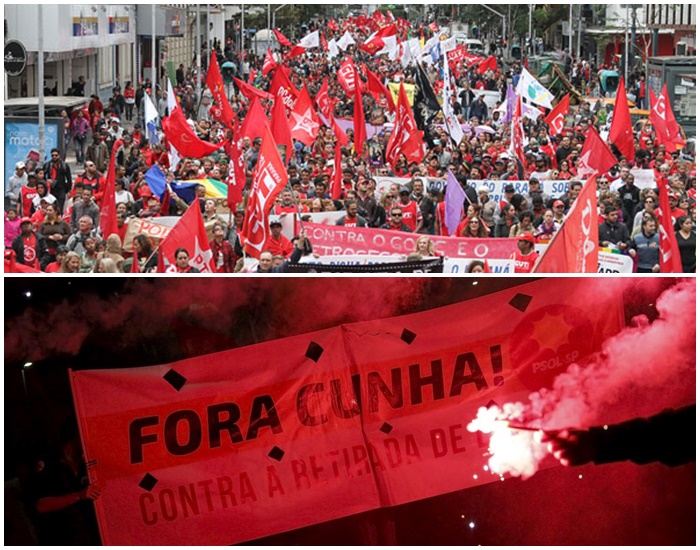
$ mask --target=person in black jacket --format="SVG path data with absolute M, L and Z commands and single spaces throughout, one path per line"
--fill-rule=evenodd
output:
M 577 466 L 592 462 L 599 464 L 630 460 L 638 465 L 659 462 L 668 466 L 676 466 L 695 461 L 695 428 L 696 408 L 694 404 L 677 410 L 665 410 L 658 414 L 649 418 L 638 418 L 618 424 L 595 427 L 585 430 L 546 431 L 542 441 L 548 443 L 550 451 L 564 466 Z
M 610 247 L 618 249 L 622 251 L 627 251 L 631 244 L 629 231 L 626 226 L 618 221 L 618 210 L 613 206 L 610 205 L 605 208 L 606 221 L 599 225 L 599 246 L 604 247 Z
M 56 197 L 59 210 L 63 211 L 64 204 L 66 195 L 71 191 L 73 182 L 69 165 L 62 160 L 60 152 L 56 147 L 51 150 L 51 160 L 44 164 L 45 178 L 51 181 L 51 193 Z

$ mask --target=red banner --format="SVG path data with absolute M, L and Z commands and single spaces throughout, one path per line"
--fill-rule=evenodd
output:
M 556 234 L 535 266 L 533 272 L 540 273 L 598 273 L 598 242 L 599 238 L 597 214 L 596 183 L 596 177 L 592 176 L 585 184 L 565 220 L 563 225 Z
M 412 315 L 352 324 L 156 367 L 70 372 L 70 377 L 91 481 L 102 485 L 102 495 L 95 503 L 104 545 L 229 545 L 381 507 L 392 506 L 496 481 L 498 477 L 484 470 L 486 442 L 464 428 L 480 406 L 526 398 L 529 393 L 546 386 L 571 363 L 599 350 L 604 339 L 619 333 L 623 320 L 620 294 L 607 291 L 608 281 L 593 279 L 551 279 L 537 281 L 466 302 Z
M 209 68 L 207 72 L 206 84 L 212 94 L 213 98 L 219 106 L 221 110 L 221 120 L 227 128 L 233 128 L 233 124 L 234 114 L 226 94 L 225 88 L 217 60 L 216 50 L 212 50 Z
M 370 228 L 363 228 L 327 225 L 305 222 L 304 225 L 316 253 L 324 255 L 407 255 L 414 251 L 415 243 L 421 234 Z M 489 238 L 477 239 L 431 236 L 437 254 L 452 258 L 473 258 L 508 259 L 513 252 L 517 250 L 517 241 L 513 239 Z

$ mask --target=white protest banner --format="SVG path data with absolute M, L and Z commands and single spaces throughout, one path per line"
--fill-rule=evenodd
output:
M 472 262 L 477 260 L 483 262 L 483 258 L 446 258 L 443 272 L 453 274 L 460 273 L 468 273 L 468 267 Z M 490 272 L 499 274 L 514 273 L 515 263 L 513 259 L 487 259 Z
M 394 263 L 406 261 L 406 256 L 402 255 L 388 255 L 384 256 L 376 255 L 329 255 L 327 256 L 306 256 L 301 259 L 299 263 L 310 264 L 345 266 L 351 266 L 368 265 Z
M 635 178 L 634 184 L 638 189 L 653 188 L 657 188 L 658 186 L 655 178 L 653 169 L 633 169 L 629 171 Z M 614 191 L 618 190 L 624 184 L 619 178 L 610 184 L 610 189 Z
M 633 273 L 634 262 L 632 258 L 626 255 L 601 251 L 599 252 L 598 269 L 598 273 Z
M 527 194 L 529 190 L 529 185 L 528 181 L 520 180 L 515 181 L 499 180 L 468 180 L 466 184 L 476 189 L 482 186 L 489 187 L 489 198 L 498 203 L 502 200 L 505 200 L 505 186 L 509 184 L 513 185 L 515 189 L 515 193 L 523 195 Z M 542 191 L 551 197 L 556 198 L 564 196 L 568 191 L 568 187 L 571 181 L 580 181 L 578 180 L 540 180 L 540 187 Z

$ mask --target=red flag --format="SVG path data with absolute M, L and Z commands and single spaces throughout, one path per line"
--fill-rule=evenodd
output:
M 429 24 L 428 28 L 434 33 L 438 32 L 438 30 L 439 30 L 436 22 L 434 21 Z
M 328 52 L 328 41 L 324 33 L 320 33 L 320 44 L 322 48 L 325 52 Z
M 275 68 L 277 64 L 276 60 L 275 60 L 269 47 L 268 47 L 264 61 L 262 71 L 262 75 L 268 75 L 269 71 Z
M 292 47 L 292 49 L 285 55 L 285 60 L 289 60 L 304 54 L 307 50 L 308 49 L 304 47 L 299 45 L 296 45 Z
M 315 100 L 318 107 L 320 111 L 326 119 L 330 119 L 333 111 L 328 91 L 328 77 L 325 77 L 323 82 L 317 93 Z
M 170 190 L 168 185 L 166 185 L 161 203 L 160 212 L 161 216 L 168 216 L 170 207 Z
M 242 95 L 243 95 L 251 101 L 256 98 L 267 100 L 273 100 L 274 96 L 270 93 L 259 89 L 235 77 L 234 76 L 234 81 Z
M 133 254 L 133 259 L 132 261 L 130 273 L 140 273 L 140 269 L 138 259 L 138 254 L 135 248 L 134 247 Z
M 360 90 L 360 78 L 357 70 L 355 73 L 355 84 L 353 112 L 354 143 L 355 155 L 361 157 L 363 154 L 366 135 L 365 117 L 362 99 L 362 94 Z
M 162 118 L 162 128 L 169 143 L 174 146 L 180 155 L 184 157 L 202 158 L 210 155 L 221 147 L 221 144 L 214 144 L 200 140 L 186 120 L 182 109 L 172 109 L 170 116 Z
M 287 69 L 285 65 L 280 65 L 281 70 L 276 70 L 270 86 L 269 91 L 275 100 L 280 99 L 284 102 L 285 106 L 289 109 L 293 109 L 300 92 L 290 81 L 286 69 Z
M 268 119 L 257 97 L 254 97 L 241 127 L 241 137 L 249 137 L 251 141 L 258 137 L 262 137 L 264 134 L 264 127 L 268 125 Z
M 286 153 L 285 158 L 288 164 L 293 152 L 293 143 L 288 118 L 287 120 L 286 108 L 283 102 L 278 100 L 274 102 L 271 118 L 271 132 L 278 146 L 284 146 L 286 149 Z
M 511 130 L 511 142 L 509 151 L 513 153 L 518 160 L 525 166 L 526 162 L 524 150 L 524 132 L 522 124 L 522 110 L 521 97 L 516 98 L 516 103 L 513 115 Z
M 373 38 L 365 42 L 358 45 L 359 49 L 364 51 L 373 56 L 379 51 L 383 49 L 385 45 L 383 38 L 379 36 L 374 36 Z
M 380 97 L 385 97 L 387 105 L 393 112 L 396 108 L 392 94 L 376 75 L 367 68 L 367 76 L 368 80 L 367 85 L 367 90 L 374 96 L 378 103 L 380 103 Z
M 676 121 L 668 98 L 667 85 L 664 84 L 661 94 L 657 100 L 651 88 L 649 88 L 650 99 L 652 108 L 649 119 L 656 131 L 659 141 L 664 144 L 669 152 L 674 151 L 678 148 L 684 147 L 686 143 L 681 136 L 679 127 Z
M 338 31 L 339 29 L 337 22 L 332 18 L 328 21 L 327 26 L 327 28 L 332 31 Z
M 624 82 L 624 78 L 621 77 L 618 88 L 614 107 L 612 123 L 609 134 L 609 141 L 614 144 L 623 156 L 629 161 L 633 161 L 635 152 L 634 143 L 634 138 L 632 124 Z
M 234 115 L 225 91 L 223 80 L 220 71 L 215 50 L 212 50 L 212 54 L 206 80 L 206 84 L 212 94 L 213 98 L 220 107 L 222 115 L 222 122 L 231 129 Z
M 332 200 L 337 200 L 341 198 L 343 189 L 342 184 L 341 157 L 341 144 L 339 139 L 335 143 L 334 164 L 334 169 L 330 192 Z
M 291 137 L 300 141 L 306 145 L 311 145 L 315 140 L 320 127 L 320 120 L 314 109 L 305 84 L 300 94 L 290 115 L 291 131 Z
M 566 114 L 568 114 L 570 107 L 570 95 L 568 92 L 552 110 L 547 116 L 545 120 L 554 135 L 561 134 L 564 127 Z
M 246 179 L 244 161 L 242 148 L 243 142 L 243 136 L 239 126 L 238 120 L 236 117 L 232 140 L 231 155 L 226 182 L 228 186 L 227 193 L 227 201 L 229 206 L 232 210 L 243 200 L 243 196 L 242 192 L 246 183 Z
M 396 112 L 395 125 L 391 135 L 387 143 L 387 159 L 394 166 L 401 152 L 406 156 L 409 163 L 414 162 L 420 163 L 424 155 L 424 146 L 422 134 L 418 129 L 413 113 L 413 110 L 409 103 L 403 84 L 401 82 Z
M 246 254 L 258 259 L 270 234 L 269 227 L 269 213 L 277 197 L 288 182 L 287 173 L 269 128 L 266 125 L 257 164 L 248 200 L 242 232 Z
M 657 181 L 659 192 L 658 225 L 660 245 L 659 264 L 661 273 L 682 273 L 683 271 L 677 240 L 673 227 L 673 223 L 669 200 L 669 188 L 666 178 L 658 178 Z
M 588 180 L 581 191 L 570 211 L 564 220 L 563 224 L 536 263 L 533 272 L 542 273 L 598 273 L 598 232 L 596 186 L 596 176 L 592 175 Z
M 354 62 L 350 57 L 346 57 L 339 67 L 337 75 L 338 81 L 345 91 L 348 96 L 354 93 L 355 79 L 356 68 Z M 360 90 L 364 93 L 364 87 Z M 363 86 L 361 80 L 359 85 Z
M 497 61 L 494 56 L 490 56 L 479 63 L 477 70 L 478 73 L 483 75 L 489 70 L 496 71 L 498 68 Z
M 116 174 L 116 155 L 123 142 L 120 138 L 114 143 L 105 182 L 105 186 L 100 213 L 100 229 L 104 239 L 113 234 L 118 232 L 116 213 L 116 198 L 115 194 Z
M 581 154 L 578 167 L 578 178 L 583 179 L 603 174 L 609 171 L 611 167 L 618 163 L 618 161 L 593 127 L 591 127 L 586 135 L 585 142 Z
M 292 45 L 290 41 L 279 31 L 277 29 L 273 29 L 273 31 L 280 45 L 281 46 L 288 47 L 292 47 Z
M 195 200 L 164 239 L 160 242 L 160 252 L 171 265 L 175 265 L 175 253 L 178 248 L 185 248 L 190 256 L 189 265 L 198 269 L 203 273 L 212 273 L 216 272 L 213 260 L 213 255 L 210 249 L 209 242 L 201 212 L 199 201 Z

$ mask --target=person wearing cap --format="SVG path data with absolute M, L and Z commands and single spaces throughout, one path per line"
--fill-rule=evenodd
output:
M 534 209 L 533 200 L 534 196 L 540 196 L 545 204 L 548 204 L 550 200 L 550 196 L 541 189 L 541 185 L 540 180 L 534 177 L 531 177 L 528 182 L 528 192 L 524 194 L 527 201 L 530 209 Z
M 402 210 L 402 221 L 410 228 L 411 232 L 420 232 L 423 226 L 423 215 L 417 203 L 410 198 L 411 192 L 409 188 L 404 186 L 399 189 L 399 200 L 394 206 Z
M 535 178 L 541 181 L 548 179 L 552 171 L 548 168 L 546 163 L 547 159 L 546 155 L 544 153 L 540 153 L 535 156 L 535 168 L 530 174 L 530 178 Z
M 506 206 L 510 204 L 511 200 L 515 193 L 515 188 L 513 184 L 509 183 L 504 186 L 504 195 L 503 200 L 499 201 L 498 208 L 499 206 L 499 211 L 503 211 L 506 207 Z
M 518 251 L 513 253 L 510 258 L 515 261 L 514 273 L 531 273 L 539 255 L 535 250 L 535 237 L 530 233 L 522 233 L 518 235 L 517 240 Z
M 25 162 L 21 161 L 15 164 L 15 172 L 8 179 L 5 194 L 5 208 L 13 208 L 18 209 L 21 190 L 23 187 L 27 185 L 28 178 Z
M 669 203 L 671 219 L 674 226 L 677 219 L 683 216 L 687 216 L 687 212 L 680 208 L 679 209 L 680 198 L 678 194 L 673 192 L 669 192 Z M 657 218 L 661 219 L 661 213 L 660 208 L 656 211 Z
M 497 203 L 489 197 L 489 187 L 485 186 L 480 186 L 477 191 L 478 201 L 481 207 L 481 217 L 484 221 L 489 231 L 489 236 L 493 236 L 496 222 L 495 219 L 500 212 L 499 211 Z
M 565 217 L 565 212 L 566 204 L 561 200 L 555 200 L 552 206 L 552 209 L 554 217 L 554 222 L 560 225 L 564 223 L 563 222 Z
M 281 233 L 282 225 L 279 220 L 272 220 L 270 223 L 270 234 L 268 238 L 265 242 L 263 248 L 268 251 L 274 256 L 279 255 L 289 258 L 293 251 L 294 247 L 291 241 L 286 236 Z
M 12 248 L 16 255 L 16 261 L 21 264 L 37 270 L 43 270 L 50 261 L 46 240 L 42 235 L 35 232 L 30 218 L 25 216 L 21 218 L 20 225 L 20 235 L 17 236 L 12 243 Z

